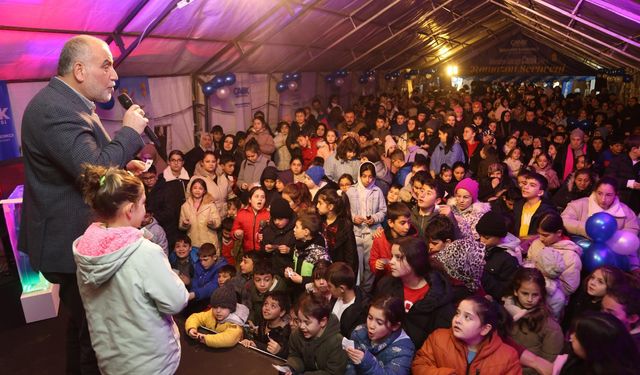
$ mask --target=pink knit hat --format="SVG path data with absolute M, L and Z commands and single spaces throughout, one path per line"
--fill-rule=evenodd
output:
M 466 178 L 462 180 L 456 185 L 456 186 L 454 190 L 454 194 L 456 193 L 458 189 L 463 189 L 469 192 L 472 197 L 473 202 L 476 202 L 478 198 L 479 184 L 474 180 L 470 178 Z

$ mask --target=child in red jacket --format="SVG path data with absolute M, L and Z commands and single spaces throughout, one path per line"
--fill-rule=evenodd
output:
M 262 228 L 268 224 L 270 217 L 270 213 L 266 210 L 265 205 L 266 198 L 264 189 L 259 186 L 255 186 L 249 192 L 249 206 L 239 210 L 235 219 L 232 230 L 233 236 L 236 240 L 243 240 L 242 248 L 244 252 L 251 251 L 257 251 L 260 249 L 261 235 Z
M 388 204 L 387 211 L 387 221 L 388 227 L 383 231 L 379 230 L 379 237 L 377 233 L 372 245 L 369 262 L 369 266 L 373 273 L 378 277 L 390 274 L 389 262 L 391 258 L 391 251 L 392 241 L 398 238 L 410 236 L 416 236 L 417 230 L 411 223 L 411 211 L 405 203 L 399 202 Z
M 310 139 L 309 135 L 301 133 L 297 138 L 298 145 L 300 146 L 300 150 L 303 161 L 303 170 L 306 171 L 310 166 L 313 160 L 317 155 L 318 151 L 317 144 L 316 140 Z

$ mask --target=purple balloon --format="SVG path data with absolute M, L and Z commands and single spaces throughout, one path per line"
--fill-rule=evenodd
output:
M 634 233 L 630 231 L 626 230 L 617 230 L 614 234 L 607 242 L 607 244 L 612 251 L 617 254 L 625 256 L 637 253 L 638 249 L 640 246 L 640 238 Z

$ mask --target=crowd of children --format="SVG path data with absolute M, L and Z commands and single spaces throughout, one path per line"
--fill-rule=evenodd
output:
M 168 258 L 173 272 L 165 283 L 184 285 L 179 304 L 160 312 L 166 314 L 184 313 L 184 333 L 210 347 L 242 346 L 260 349 L 286 359 L 290 373 L 367 374 L 581 374 L 635 374 L 640 364 L 640 290 L 637 278 L 638 250 L 629 255 L 626 270 L 584 259 L 585 220 L 594 213 L 607 212 L 616 219 L 619 229 L 639 234 L 640 116 L 629 122 L 625 113 L 606 113 L 599 103 L 614 100 L 608 97 L 573 98 L 572 106 L 556 91 L 526 85 L 523 92 L 512 86 L 502 86 L 479 93 L 462 92 L 434 97 L 414 95 L 409 102 L 387 95 L 363 98 L 356 110 L 344 110 L 343 122 L 331 123 L 321 107 L 296 109 L 294 122 L 280 122 L 274 136 L 262 113 L 257 113 L 248 132 L 224 136 L 219 128 L 212 136 L 212 146 L 201 142 L 202 156 L 189 171 L 178 166 L 188 157 L 177 150 L 170 154 L 172 163 L 156 187 L 143 180 L 150 214 L 174 218 L 174 224 L 159 219 L 171 248 Z M 160 203 L 176 193 L 179 183 L 184 194 L 169 215 Z M 79 240 L 75 256 L 81 263 L 88 252 L 85 241 Z M 81 287 L 85 304 L 100 306 L 92 293 Z M 572 116 L 585 109 L 587 126 L 579 126 Z M 95 308 L 88 308 L 89 320 L 96 326 Z M 606 120 L 596 129 L 589 117 Z M 139 204 L 139 196 L 118 201 Z M 637 115 L 638 103 L 631 103 L 628 110 Z M 140 227 L 138 221 L 117 221 Z M 79 272 L 90 272 L 79 262 Z

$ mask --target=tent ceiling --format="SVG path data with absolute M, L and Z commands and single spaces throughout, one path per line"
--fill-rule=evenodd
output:
M 121 75 L 145 75 L 152 76 L 215 73 L 225 71 L 265 73 L 291 71 L 330 71 L 343 68 L 353 70 L 377 69 L 387 71 L 403 68 L 428 68 L 454 60 L 460 55 L 491 47 L 499 36 L 518 31 L 592 67 L 625 67 L 634 73 L 640 65 L 640 4 L 633 0 L 268 0 L 194 0 L 186 7 L 176 7 L 178 0 L 104 0 L 99 2 L 59 0 L 3 0 L 0 4 L 0 80 L 19 80 L 45 79 L 54 74 L 58 54 L 65 40 L 75 34 L 86 33 L 98 36 L 109 43 Z

